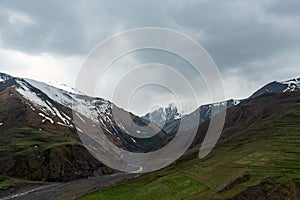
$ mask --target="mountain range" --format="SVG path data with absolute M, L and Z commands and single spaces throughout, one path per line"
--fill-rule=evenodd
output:
M 199 159 L 198 155 L 211 120 L 207 120 L 199 125 L 196 137 L 190 149 L 178 160 L 170 166 L 162 170 L 144 175 L 134 180 L 125 182 L 98 192 L 83 196 L 78 199 L 83 200 L 104 199 L 108 197 L 113 200 L 122 199 L 200 199 L 253 200 L 257 199 L 268 200 L 298 200 L 300 196 L 300 161 L 299 157 L 300 135 L 300 91 L 293 90 L 293 92 L 271 93 L 266 93 L 258 97 L 251 98 L 227 109 L 226 121 L 221 136 L 213 150 L 206 157 Z
M 300 78 L 296 78 L 290 80 L 281 82 L 275 81 L 267 84 L 258 90 L 249 97 L 245 99 L 231 99 L 226 101 L 213 103 L 199 106 L 200 107 L 190 114 L 186 116 L 192 115 L 197 112 L 201 113 L 199 121 L 201 123 L 211 118 L 212 114 L 212 109 L 218 107 L 222 106 L 227 109 L 240 103 L 260 96 L 265 94 L 274 93 L 281 93 L 295 91 L 300 91 Z M 156 124 L 160 127 L 167 133 L 173 133 L 177 130 L 180 123 L 181 117 L 185 117 L 178 113 L 178 108 L 174 104 L 170 104 L 167 108 L 160 108 L 141 117 Z
M 5 74 L 0 74 L 0 133 L 1 137 L 0 164 L 0 174 L 7 176 L 20 177 L 31 180 L 66 181 L 84 177 L 106 174 L 114 172 L 114 170 L 110 169 L 102 164 L 92 156 L 82 144 L 77 134 L 78 128 L 75 126 L 73 113 L 76 113 L 75 117 L 84 123 L 98 121 L 105 135 L 118 146 L 127 150 L 134 152 L 144 152 L 149 151 L 162 141 L 165 133 L 161 131 L 158 126 L 143 119 L 116 106 L 112 103 L 106 100 L 73 93 L 33 80 L 13 77 Z M 144 138 L 137 138 L 127 133 L 135 131 L 141 133 L 158 133 L 144 143 Z M 118 113 L 119 118 L 114 116 L 112 112 Z M 130 116 L 130 120 L 123 116 Z M 135 124 L 140 125 L 137 130 Z
M 110 101 L 101 98 L 87 96 L 74 89 L 64 86 L 60 88 L 33 80 L 13 77 L 4 73 L 0 73 L 0 167 L 1 190 L 8 189 L 14 190 L 17 186 L 30 181 L 69 181 L 81 178 L 116 173 L 116 171 L 106 166 L 93 157 L 88 149 L 84 147 L 78 135 L 81 130 L 77 128 L 74 119 L 75 118 L 83 123 L 90 123 L 99 122 L 104 134 L 116 145 L 131 152 L 147 152 L 156 150 L 167 144 L 177 132 L 182 119 L 187 120 L 196 112 L 200 113 L 199 124 L 194 124 L 186 128 L 198 128 L 198 133 L 191 147 L 197 147 L 203 140 L 205 131 L 212 115 L 212 107 L 221 107 L 229 110 L 225 125 L 225 132 L 220 139 L 220 144 L 232 138 L 245 141 L 250 139 L 243 135 L 237 136 L 233 134 L 241 132 L 259 121 L 284 114 L 286 110 L 291 110 L 299 104 L 297 95 L 300 88 L 300 78 L 279 82 L 272 82 L 262 87 L 247 99 L 218 102 L 201 106 L 192 113 L 182 116 L 174 104 L 166 108 L 161 108 L 142 117 L 137 116 L 118 107 Z M 139 138 L 131 135 L 132 132 L 143 134 L 158 133 L 150 138 Z M 190 160 L 191 156 L 186 156 L 179 161 Z M 287 101 L 286 106 L 280 106 L 282 101 Z M 133 120 L 128 120 L 125 116 L 129 116 Z M 118 113 L 118 117 L 113 116 L 113 113 Z M 104 142 L 100 144 L 105 146 Z

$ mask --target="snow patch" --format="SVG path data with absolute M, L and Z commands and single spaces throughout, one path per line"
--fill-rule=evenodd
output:
M 81 132 L 82 133 L 84 132 L 80 129 L 81 128 L 76 127 L 77 131 Z
M 283 84 L 287 85 L 287 87 L 283 92 L 293 91 L 300 90 L 300 78 L 298 79 L 294 79 L 286 81 L 281 82 L 281 84 Z
M 87 122 L 76 112 L 76 116 L 82 121 L 85 123 Z
M 132 137 L 131 139 L 135 144 L 136 142 Z
M 46 113 L 49 111 L 52 113 L 54 113 L 51 107 L 35 93 L 31 91 L 30 90 L 27 84 L 19 80 L 16 80 L 20 87 L 15 89 L 26 99 L 36 105 L 41 107 L 41 110 Z
M 240 100 L 233 100 L 233 105 L 236 105 L 240 104 Z
M 110 129 L 117 131 L 112 120 L 112 108 L 113 104 L 106 100 L 99 98 L 91 97 L 73 93 L 73 91 L 66 91 L 62 89 L 59 89 L 47 84 L 33 80 L 29 79 L 25 79 L 23 80 L 18 80 L 19 87 L 18 90 L 25 98 L 29 100 L 35 105 L 39 105 L 41 110 L 47 115 L 51 113 L 53 116 L 57 116 L 65 125 L 70 125 L 72 119 L 62 112 L 48 101 L 43 101 L 38 95 L 31 91 L 31 86 L 36 88 L 46 95 L 52 100 L 62 105 L 79 113 L 81 117 L 77 115 L 80 119 L 80 120 L 84 121 L 82 117 L 83 116 L 89 119 L 96 124 L 100 122 L 103 129 L 111 133 Z M 125 130 L 125 128 L 122 124 L 118 126 Z
M 70 124 L 68 120 L 62 116 L 60 112 L 54 107 L 53 106 L 53 110 L 57 113 L 55 114 L 62 120 L 64 124 L 69 125 Z
M 55 82 L 48 82 L 49 85 L 67 92 L 75 94 L 79 94 L 83 95 L 84 94 L 80 91 L 76 89 L 65 84 L 63 84 Z
M 53 124 L 54 124 L 54 120 L 51 118 L 44 115 L 43 113 L 39 113 L 40 116 L 44 118 L 42 121 L 43 123 L 48 120 Z
M 63 126 L 71 128 L 73 128 L 73 125 L 69 125 L 61 123 L 62 122 L 57 122 L 57 124 Z
M 46 84 L 41 82 L 36 81 L 29 79 L 25 79 L 28 83 L 40 90 L 44 93 L 50 98 L 55 101 L 67 107 L 71 108 L 72 106 L 72 97 L 70 96 L 71 94 L 62 90 Z

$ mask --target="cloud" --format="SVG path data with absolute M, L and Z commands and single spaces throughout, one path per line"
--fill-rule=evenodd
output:
M 34 24 L 34 21 L 27 15 L 21 12 L 11 12 L 9 15 L 8 20 L 11 24 L 20 26 L 25 25 L 30 25 Z
M 83 60 L 97 44 L 112 35 L 128 29 L 147 26 L 156 26 L 174 29 L 182 32 L 192 37 L 202 44 L 214 60 L 222 73 L 226 90 L 227 98 L 243 98 L 248 96 L 262 85 L 274 80 L 282 80 L 300 76 L 300 61 L 299 57 L 300 47 L 300 4 L 298 0 L 262 0 L 246 1 L 190 0 L 142 1 L 138 0 L 126 1 L 102 1 L 86 0 L 72 1 L 63 0 L 45 1 L 29 0 L 25 1 L 5 0 L 0 2 L 0 70 L 20 76 L 25 76 L 41 80 L 49 80 L 73 84 L 77 73 Z M 132 66 L 155 61 L 167 64 L 178 70 L 196 84 L 200 85 L 197 90 L 204 91 L 203 81 L 197 79 L 192 70 L 188 70 L 185 64 L 169 55 L 152 52 L 130 55 L 110 71 L 104 84 L 108 86 Z M 144 108 L 153 104 L 160 104 L 167 105 L 170 100 L 166 91 L 148 88 L 146 92 L 138 94 L 134 104 L 138 104 L 131 110 L 139 113 L 144 112 Z M 209 95 L 199 93 L 202 102 L 209 102 Z M 170 82 L 176 83 L 175 79 L 162 74 Z M 100 94 L 106 96 L 105 91 Z M 123 106 L 125 102 L 118 102 Z M 145 73 L 151 73 L 147 69 Z M 141 101 L 144 95 L 145 100 Z
M 284 16 L 298 16 L 300 15 L 299 10 L 300 6 L 300 2 L 297 0 L 292 0 L 286 1 L 274 0 L 267 8 L 268 11 L 277 15 Z
M 190 30 L 202 30 L 207 37 L 200 41 L 212 56 L 220 68 L 235 65 L 241 65 L 255 59 L 262 59 L 268 56 L 290 49 L 299 48 L 300 40 L 298 36 L 300 32 L 300 22 L 299 18 L 287 18 L 269 13 L 266 8 L 268 4 L 263 2 L 269 2 L 267 1 L 244 2 L 238 1 L 226 1 L 222 3 L 214 1 L 205 1 L 195 2 L 191 4 L 186 4 L 182 11 L 177 13 L 173 14 L 176 22 L 185 29 Z
M 83 61 L 83 57 L 79 56 L 80 55 L 75 56 L 63 57 L 53 55 L 46 53 L 42 53 L 38 55 L 33 55 L 18 51 L 14 50 L 0 49 L 0 71 L 18 77 L 29 77 L 39 81 L 48 82 L 52 82 L 65 83 L 71 86 L 74 86 L 74 78 L 69 77 L 76 77 Z
M 52 1 L 42 2 L 34 0 L 29 0 L 25 2 L 12 0 L 2 2 L 3 9 L 13 10 L 16 12 L 21 12 L 32 17 L 37 22 L 31 27 L 23 30 L 17 34 L 14 29 L 5 18 L 0 22 L 2 29 L 2 34 L 5 47 L 9 48 L 13 47 L 22 50 L 33 53 L 48 52 L 53 52 L 63 54 L 86 54 L 95 46 L 106 38 L 123 30 L 136 27 L 145 26 L 167 26 L 168 18 L 166 11 L 168 7 L 165 3 L 138 1 L 129 1 L 125 4 L 124 1 L 77 1 L 73 2 L 56 0 Z

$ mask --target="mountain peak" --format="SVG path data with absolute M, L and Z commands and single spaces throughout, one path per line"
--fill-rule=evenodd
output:
M 300 78 L 294 78 L 296 79 L 292 79 L 285 81 L 277 82 L 279 81 L 274 81 L 267 84 L 258 90 L 253 94 L 249 97 L 251 98 L 255 98 L 262 95 L 266 93 L 275 93 L 288 92 L 300 90 Z
M 157 124 L 159 127 L 163 128 L 164 126 L 164 125 L 177 119 L 180 119 L 182 115 L 179 111 L 175 103 L 171 103 L 166 107 L 161 107 L 157 109 L 152 112 L 150 112 L 143 116 L 141 117 L 143 118 Z
M 300 90 L 300 78 L 294 78 L 296 79 L 292 79 L 287 81 L 282 81 L 281 84 L 283 84 L 287 85 L 287 88 L 282 92 L 293 91 Z
M 13 78 L 13 77 L 7 74 L 3 73 L 0 72 L 0 82 L 6 81 Z

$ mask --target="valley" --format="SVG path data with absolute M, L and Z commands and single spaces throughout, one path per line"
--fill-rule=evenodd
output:
M 201 106 L 192 113 L 181 116 L 173 105 L 168 109 L 155 111 L 155 119 L 148 116 L 140 117 L 123 109 L 104 99 L 86 96 L 71 89 L 67 91 L 33 80 L 17 78 L 4 74 L 0 74 L 0 145 L 0 198 L 5 199 L 160 199 L 255 199 L 262 197 L 266 199 L 295 199 L 299 198 L 300 162 L 299 146 L 300 142 L 300 80 L 296 79 L 282 82 L 272 82 L 261 88 L 247 99 L 231 100 Z M 170 166 L 159 171 L 142 175 L 121 173 L 108 167 L 93 157 L 87 147 L 83 145 L 78 134 L 78 122 L 93 127 L 97 122 L 107 138 L 119 147 L 132 152 L 150 152 L 161 148 L 174 138 L 182 119 L 189 121 L 191 115 L 200 112 L 199 123 L 191 122 L 191 129 L 196 127 L 197 134 L 189 150 L 178 160 Z M 198 153 L 208 128 L 213 108 L 228 109 L 224 129 L 217 145 L 207 157 L 199 160 Z M 133 132 L 140 133 L 158 133 L 150 138 L 138 138 L 128 133 Z M 100 146 L 107 148 L 106 143 L 99 141 Z M 117 112 L 119 114 L 117 118 L 112 114 Z M 125 117 L 130 115 L 130 121 Z M 162 126 L 161 121 L 167 121 Z
M 80 198 L 84 200 L 107 199 L 192 199 L 298 199 L 300 190 L 300 156 L 299 152 L 300 138 L 300 92 L 277 95 L 267 95 L 232 108 L 228 112 L 225 128 L 217 146 L 206 158 L 202 159 L 197 158 L 200 145 L 196 145 L 190 150 L 176 163 L 166 169 L 146 175 L 128 183 L 116 186 L 98 193 L 91 194 Z M 268 112 L 267 116 L 256 115 L 256 108 L 255 104 L 259 102 L 267 102 L 271 100 L 273 104 L 269 106 L 262 106 L 260 112 Z M 241 115 L 238 120 L 235 116 L 242 110 L 248 110 L 252 112 Z M 252 120 L 260 116 L 261 120 Z

